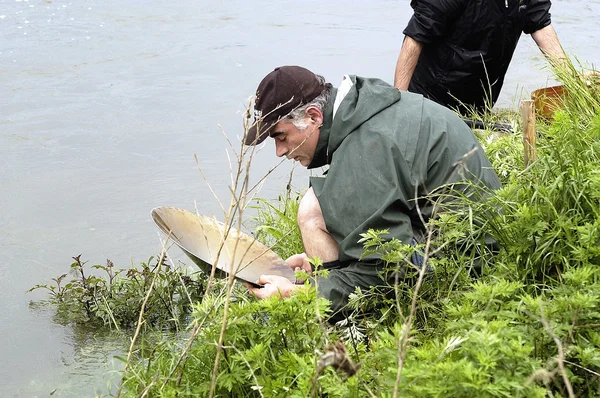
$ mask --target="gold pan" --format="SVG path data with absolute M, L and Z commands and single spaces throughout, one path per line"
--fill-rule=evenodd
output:
M 152 218 L 161 231 L 183 250 L 186 255 L 208 275 L 218 256 L 216 275 L 221 276 L 227 275 L 217 270 L 234 274 L 237 279 L 255 284 L 261 275 L 277 275 L 285 277 L 291 281 L 295 281 L 294 271 L 274 252 L 265 245 L 235 228 L 231 227 L 224 242 L 225 225 L 213 218 L 196 214 L 186 210 L 172 207 L 158 207 L 152 210 Z

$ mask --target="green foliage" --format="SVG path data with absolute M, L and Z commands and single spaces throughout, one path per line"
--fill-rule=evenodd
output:
M 538 160 L 523 171 L 522 143 L 517 136 L 497 136 L 484 144 L 495 167 L 501 171 L 504 187 L 488 198 L 477 202 L 462 196 L 458 205 L 432 219 L 430 240 L 413 247 L 387 237 L 386 231 L 368 231 L 363 235 L 364 255 L 379 256 L 387 265 L 385 278 L 391 282 L 389 289 L 356 290 L 347 304 L 354 313 L 334 326 L 326 323 L 327 305 L 312 288 L 301 290 L 290 299 L 252 300 L 244 290 L 234 290 L 225 313 L 226 294 L 207 295 L 195 308 L 194 324 L 198 331 L 186 352 L 187 343 L 166 343 L 149 357 L 134 364 L 124 376 L 126 396 L 136 396 L 146 392 L 151 396 L 207 396 L 210 390 L 219 334 L 225 323 L 225 336 L 214 387 L 214 396 L 268 397 L 295 396 L 362 397 L 366 396 L 455 397 L 528 397 L 569 396 L 572 390 L 577 396 L 590 397 L 600 395 L 600 244 L 600 116 L 572 118 L 568 111 L 558 113 L 554 124 L 539 131 Z M 299 199 L 286 198 L 273 205 L 261 200 L 259 209 L 260 239 L 275 247 L 282 257 L 302 251 L 295 220 Z M 349 351 L 341 356 L 353 371 L 345 372 L 342 365 L 324 361 L 332 357 L 331 342 L 340 340 Z M 429 259 L 419 285 L 420 268 L 410 262 L 416 250 Z
M 523 172 L 524 164 L 523 148 L 522 137 L 518 134 L 494 134 L 487 132 L 478 133 L 478 137 L 489 159 L 497 173 L 501 181 L 504 185 L 509 184 L 515 180 Z
M 284 259 L 295 254 L 304 252 L 299 228 L 297 224 L 297 214 L 300 201 L 300 195 L 291 196 L 289 195 L 279 197 L 275 203 L 259 198 L 255 207 L 257 214 L 255 218 L 256 225 L 255 234 L 257 239 L 268 246 L 277 253 Z
M 299 289 L 289 299 L 281 300 L 275 297 L 259 301 L 249 299 L 245 293 L 237 294 L 230 304 L 222 360 L 219 364 L 216 391 L 217 396 L 251 397 L 256 396 L 304 397 L 310 395 L 317 367 L 316 359 L 319 351 L 327 344 L 329 336 L 322 321 L 328 310 L 327 301 L 317 297 L 315 289 L 308 286 L 304 289 Z M 137 396 L 138 392 L 148 388 L 150 396 L 207 396 L 210 388 L 213 364 L 216 356 L 216 345 L 223 318 L 222 296 L 207 296 L 203 302 L 195 306 L 194 320 L 199 326 L 199 332 L 194 339 L 186 361 L 180 364 L 177 359 L 182 357 L 183 345 L 172 350 L 156 352 L 146 365 L 126 375 L 125 386 L 130 396 Z M 326 372 L 318 378 L 319 389 L 330 392 L 335 396 L 344 396 L 348 389 L 334 372 Z
M 73 258 L 74 262 L 70 265 L 71 280 L 66 281 L 67 273 L 52 279 L 55 284 L 42 284 L 34 286 L 30 291 L 37 289 L 46 289 L 50 292 L 49 304 L 56 306 L 58 322 L 66 324 L 71 322 L 80 323 L 96 323 L 116 329 L 136 326 L 142 305 L 148 294 L 143 320 L 147 326 L 170 329 L 179 329 L 181 323 L 190 312 L 192 302 L 202 297 L 206 283 L 194 279 L 179 270 L 172 270 L 168 265 L 154 261 L 152 257 L 146 262 L 142 262 L 139 268 L 115 269 L 114 264 L 108 259 L 106 265 L 97 265 L 86 267 L 87 262 L 81 261 L 80 255 Z M 105 278 L 88 273 L 89 268 L 103 271 Z M 154 284 L 151 283 L 156 276 Z
M 218 396 L 253 397 L 395 397 L 549 397 L 568 396 L 593 397 L 600 395 L 600 158 L 600 117 L 596 94 L 580 79 L 572 79 L 573 95 L 551 125 L 539 125 L 538 160 L 524 170 L 522 141 L 518 135 L 479 135 L 505 187 L 477 202 L 463 196 L 429 222 L 427 239 L 414 247 L 388 237 L 386 231 L 365 231 L 362 238 L 366 256 L 378 256 L 387 264 L 384 276 L 390 286 L 354 292 L 349 299 L 350 317 L 333 325 L 327 322 L 329 305 L 308 282 L 288 299 L 254 300 L 239 284 L 228 290 L 223 284 L 196 299 L 188 338 L 167 338 L 134 355 L 123 375 L 123 396 L 194 397 Z M 284 257 L 303 251 L 296 218 L 300 198 L 287 196 L 274 203 L 258 200 L 256 236 Z M 109 279 L 85 277 L 82 263 L 72 268 L 79 275 L 69 286 L 61 275 L 47 288 L 55 302 L 76 307 L 85 315 L 97 303 L 96 292 L 114 284 L 120 274 L 102 266 Z M 425 268 L 417 267 L 410 259 L 416 251 L 428 258 Z M 125 279 L 123 288 L 145 295 Z M 101 320 L 110 325 L 107 314 L 119 313 L 113 305 Z M 141 285 L 143 271 L 135 271 Z
M 562 96 L 555 106 L 560 108 L 561 117 L 568 120 L 579 128 L 586 129 L 590 120 L 596 117 L 600 112 L 600 75 L 593 69 L 587 72 L 581 72 L 572 64 L 567 65 L 559 65 L 553 68 L 558 80 L 560 80 L 567 94 Z
M 598 263 L 598 251 L 596 247 L 600 238 L 598 227 L 599 205 L 598 187 L 600 171 L 599 152 L 600 116 L 591 120 L 587 129 L 582 130 L 557 116 L 557 121 L 539 142 L 539 159 L 529 168 L 527 173 L 523 173 L 510 185 L 499 191 L 493 203 L 500 210 L 485 218 L 493 235 L 503 248 L 502 256 L 507 263 L 515 262 L 515 270 L 523 280 L 533 282 L 546 282 L 560 278 L 561 273 L 571 267 Z

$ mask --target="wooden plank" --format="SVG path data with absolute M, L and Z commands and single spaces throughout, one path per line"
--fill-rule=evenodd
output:
M 524 156 L 524 163 L 526 168 L 537 159 L 536 150 L 535 114 L 534 100 L 523 100 L 520 107 L 521 109 L 523 132 Z

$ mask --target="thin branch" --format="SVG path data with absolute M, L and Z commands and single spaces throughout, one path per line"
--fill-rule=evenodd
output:
M 414 291 L 411 304 L 411 307 L 407 321 L 403 324 L 403 332 L 400 337 L 402 340 L 400 343 L 399 351 L 398 368 L 394 387 L 393 396 L 394 398 L 398 398 L 398 389 L 407 352 L 409 342 L 409 338 L 413 320 L 416 314 L 416 310 L 418 295 L 427 269 L 427 265 L 431 243 L 433 235 L 433 229 L 429 228 L 423 259 L 423 264 L 420 269 L 419 276 Z
M 549 324 L 545 318 L 542 304 L 540 303 L 541 321 L 544 327 L 555 343 L 557 347 L 558 352 L 558 356 L 556 358 L 557 365 L 566 387 L 570 398 L 574 398 L 575 396 L 572 386 L 569 379 L 564 365 L 565 359 L 563 346 L 561 342 L 552 330 Z
M 223 212 L 225 211 L 224 207 L 222 203 L 212 188 L 211 184 L 208 181 L 204 173 L 203 172 L 196 154 L 193 155 L 197 166 L 197 168 L 206 184 L 219 205 Z
M 600 373 L 596 372 L 577 364 L 567 360 L 564 360 L 564 362 L 579 368 L 596 376 L 600 377 Z
M 227 231 L 229 232 L 232 226 L 233 215 L 237 214 L 238 226 L 238 230 L 241 230 L 242 224 L 242 217 L 245 206 L 247 196 L 249 179 L 249 171 L 252 160 L 251 156 L 245 165 L 243 161 L 243 156 L 238 156 L 237 172 L 235 176 L 235 184 L 232 188 L 232 198 L 230 206 L 230 210 L 226 216 L 226 224 L 228 227 Z M 213 369 L 210 389 L 209 394 L 209 398 L 213 397 L 215 390 L 221 351 L 228 322 L 228 312 L 231 294 L 235 281 L 235 272 L 230 272 L 228 280 L 226 297 L 221 327 Z M 235 264 L 235 257 L 239 241 L 239 235 L 235 242 L 233 253 L 232 264 Z M 236 192 L 240 193 L 236 200 Z M 243 144 L 240 153 L 243 153 Z M 240 176 L 243 176 L 241 183 L 240 182 Z
M 190 305 L 194 304 L 193 303 L 191 296 L 184 282 L 180 273 L 176 271 L 176 273 L 185 293 L 186 296 Z M 175 270 L 176 266 L 174 262 L 168 254 L 166 258 L 169 262 L 170 263 L 173 270 Z M 157 232 L 160 241 L 163 247 L 165 247 L 167 241 L 163 241 L 162 236 Z M 168 248 L 165 250 L 168 251 Z
M 136 342 L 144 322 L 144 318 L 143 320 L 146 305 L 152 292 L 155 283 L 161 270 L 161 264 L 163 263 L 166 252 L 165 248 L 166 242 L 165 240 L 158 262 L 159 266 L 156 267 L 153 278 L 141 306 L 136 328 L 134 335 L 132 339 L 122 374 L 125 375 L 127 371 L 131 358 L 134 348 Z M 116 398 L 119 398 L 126 379 L 122 378 L 118 390 L 116 394 Z M 167 241 L 169 238 L 167 236 Z
M 421 211 L 418 201 L 418 185 L 415 188 L 415 195 L 416 209 L 419 217 L 425 226 L 427 234 L 427 238 L 423 255 L 423 264 L 420 270 L 417 282 L 415 286 L 411 303 L 411 308 L 407 319 L 403 326 L 400 338 L 398 350 L 399 350 L 398 367 L 393 393 L 394 398 L 398 398 L 398 390 L 407 353 L 412 325 L 413 320 L 416 314 L 418 295 L 423 282 L 424 277 L 427 270 L 427 266 L 432 250 L 431 246 L 434 232 L 433 228 L 426 223 Z M 465 167 L 466 161 L 479 149 L 475 147 L 462 156 L 460 160 L 455 163 L 454 169 L 460 173 Z M 433 204 L 432 217 L 436 214 L 440 206 L 441 196 Z

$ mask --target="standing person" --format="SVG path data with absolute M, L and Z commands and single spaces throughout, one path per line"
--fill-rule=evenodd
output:
M 245 145 L 256 145 L 271 136 L 275 144 L 276 155 L 297 161 L 309 169 L 330 165 L 325 177 L 311 177 L 311 186 L 301 200 L 298 213 L 298 222 L 306 254 L 293 255 L 286 261 L 292 268 L 301 267 L 310 272 L 307 256 L 320 258 L 329 272 L 328 278 L 317 277 L 319 294 L 331 301 L 334 313 L 339 313 L 356 287 L 365 289 L 386 284 L 380 275 L 383 265 L 381 260 L 374 258 L 360 259 L 364 249 L 358 242 L 361 234 L 371 229 L 387 229 L 390 237 L 396 238 L 407 244 L 415 244 L 415 238 L 425 233 L 425 223 L 432 216 L 434 203 L 424 197 L 446 185 L 468 180 L 489 189 L 500 188 L 499 179 L 473 133 L 455 113 L 417 94 L 399 91 L 381 80 L 346 75 L 338 89 L 325 82 L 323 77 L 299 66 L 282 66 L 268 74 L 258 86 L 254 108 L 255 121 L 245 137 Z M 283 277 L 264 275 L 258 281 L 264 288 L 248 288 L 255 296 L 262 298 L 277 294 L 285 297 L 300 286 Z M 468 184 L 456 184 L 454 188 L 476 200 L 481 191 Z
M 480 112 L 487 106 L 493 106 L 498 97 L 513 54 L 522 33 L 530 34 L 540 49 L 552 63 L 567 58 L 551 23 L 550 0 L 411 0 L 414 13 L 404 31 L 405 37 L 396 65 L 394 84 L 397 89 L 419 93 L 440 104 L 455 109 L 463 110 L 473 107 Z

